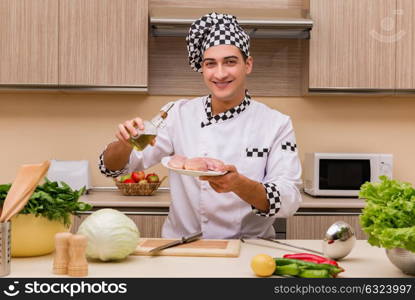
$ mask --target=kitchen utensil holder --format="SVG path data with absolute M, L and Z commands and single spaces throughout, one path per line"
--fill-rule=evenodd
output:
M 10 222 L 2 222 L 4 223 L 0 223 L 0 277 L 6 276 L 10 274 L 11 251 L 10 244 L 11 246 L 11 226 Z

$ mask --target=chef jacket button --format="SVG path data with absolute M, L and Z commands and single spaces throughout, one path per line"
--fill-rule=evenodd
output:
M 205 153 L 202 154 L 205 156 L 207 156 L 209 154 L 205 152 Z
M 208 222 L 208 219 L 205 217 L 203 217 L 202 220 L 205 224 L 206 223 Z

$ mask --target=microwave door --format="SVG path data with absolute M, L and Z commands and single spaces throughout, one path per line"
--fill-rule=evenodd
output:
M 371 172 L 370 159 L 319 159 L 319 190 L 324 194 L 336 196 L 357 196 L 360 186 L 367 181 L 370 181 L 371 177 Z

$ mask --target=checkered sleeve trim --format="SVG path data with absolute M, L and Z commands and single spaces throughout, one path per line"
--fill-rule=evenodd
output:
M 264 186 L 269 204 L 269 208 L 268 212 L 263 212 L 257 209 L 253 206 L 252 207 L 253 210 L 256 215 L 264 217 L 271 217 L 277 214 L 281 206 L 280 198 L 280 194 L 276 186 L 276 184 L 272 183 L 265 183 Z
M 289 151 L 296 152 L 297 147 L 296 143 L 290 142 L 291 141 L 287 141 L 283 143 L 282 143 L 281 147 L 283 151 L 284 150 Z
M 119 170 L 116 170 L 114 171 L 107 169 L 104 163 L 104 159 L 103 158 L 106 147 L 99 157 L 99 162 L 98 166 L 101 173 L 103 174 L 107 177 L 111 177 L 115 178 L 121 175 L 128 173 L 128 163 L 123 169 Z
M 246 148 L 246 156 L 249 157 L 267 157 L 269 153 L 269 148 Z

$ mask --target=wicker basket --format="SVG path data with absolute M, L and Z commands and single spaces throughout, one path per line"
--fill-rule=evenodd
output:
M 118 178 L 114 179 L 116 185 L 123 195 L 130 196 L 148 196 L 153 194 L 153 192 L 157 190 L 161 184 L 166 178 L 166 176 L 165 176 L 157 183 L 149 183 L 145 184 L 133 183 L 123 183 L 118 180 Z

